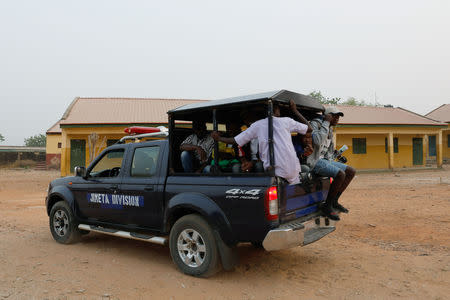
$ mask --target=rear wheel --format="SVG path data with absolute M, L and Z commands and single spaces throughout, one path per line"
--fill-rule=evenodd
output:
M 173 260 L 177 266 L 183 273 L 194 276 L 207 277 L 212 275 L 219 270 L 219 255 L 214 233 L 209 224 L 199 215 L 191 214 L 181 218 L 175 223 L 170 232 L 169 243 L 171 255 Z
M 78 224 L 75 220 L 73 213 L 71 209 L 66 202 L 62 201 L 55 203 L 50 212 L 50 230 L 54 239 L 58 242 L 63 244 L 67 244 L 74 243 L 80 240 L 81 234 L 80 230 L 78 228 Z

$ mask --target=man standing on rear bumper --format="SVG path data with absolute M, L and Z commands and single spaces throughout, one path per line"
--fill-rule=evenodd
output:
M 336 157 L 336 153 L 333 141 L 333 131 L 332 126 L 336 126 L 339 121 L 340 116 L 344 116 L 343 112 L 333 105 L 325 109 L 324 116 L 313 119 L 310 123 L 312 129 L 312 135 L 314 150 L 307 160 L 307 164 L 311 168 L 311 172 L 317 176 L 332 177 L 333 179 L 323 210 L 324 214 L 332 220 L 340 220 L 338 212 L 348 213 L 348 209 L 339 204 L 338 200 L 343 191 L 345 190 L 355 175 L 355 169 L 342 163 L 334 161 Z

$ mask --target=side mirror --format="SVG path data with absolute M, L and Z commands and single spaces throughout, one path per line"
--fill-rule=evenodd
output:
M 74 169 L 75 176 L 81 177 L 85 177 L 86 170 L 85 167 L 82 167 L 76 166 Z

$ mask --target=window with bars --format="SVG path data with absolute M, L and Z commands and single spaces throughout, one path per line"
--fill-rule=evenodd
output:
M 398 137 L 394 137 L 393 139 L 394 149 L 394 153 L 398 153 L 399 152 L 398 141 Z M 385 153 L 388 153 L 388 138 L 385 138 Z
M 353 154 L 366 154 L 366 138 L 352 138 Z

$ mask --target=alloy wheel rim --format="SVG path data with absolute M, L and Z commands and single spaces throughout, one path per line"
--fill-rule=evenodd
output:
M 200 267 L 203 263 L 205 259 L 206 255 L 206 246 L 204 240 L 200 234 L 200 233 L 193 229 L 185 229 L 180 233 L 178 237 L 177 244 L 178 253 L 181 259 L 187 266 L 195 268 Z
M 59 210 L 55 212 L 53 219 L 53 227 L 54 231 L 58 236 L 63 237 L 67 234 L 69 227 L 69 220 L 67 215 L 63 210 Z

